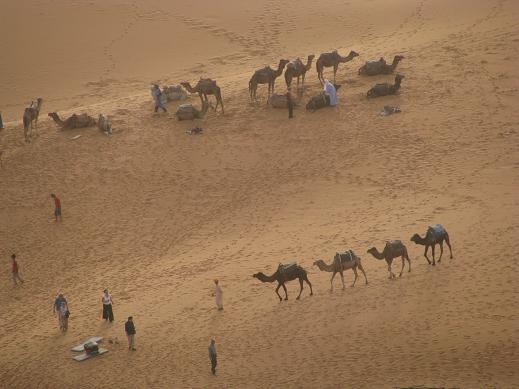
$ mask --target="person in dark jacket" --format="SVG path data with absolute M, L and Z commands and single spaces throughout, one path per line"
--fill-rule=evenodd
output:
M 213 338 L 208 348 L 210 361 L 211 363 L 211 370 L 213 375 L 217 374 L 216 373 L 217 359 L 217 354 L 215 344 L 215 339 Z
M 133 318 L 134 317 L 130 316 L 125 324 L 125 331 L 128 339 L 129 349 L 130 350 L 134 351 L 136 350 L 134 346 L 135 344 L 135 336 L 136 332 L 134 323 L 133 322 Z

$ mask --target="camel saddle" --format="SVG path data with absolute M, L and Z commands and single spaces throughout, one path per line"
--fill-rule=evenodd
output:
M 341 263 L 344 262 L 348 261 L 352 261 L 354 259 L 355 255 L 352 250 L 349 250 L 345 252 L 337 252 L 334 257 L 334 260 L 336 260 L 340 259 Z
M 278 269 L 280 273 L 285 273 L 291 270 L 297 266 L 297 263 L 295 262 L 291 262 L 285 264 L 279 263 Z
M 428 227 L 428 230 L 432 232 L 433 236 L 437 237 L 435 238 L 440 238 L 444 236 L 446 232 L 444 228 L 441 224 L 436 224 Z

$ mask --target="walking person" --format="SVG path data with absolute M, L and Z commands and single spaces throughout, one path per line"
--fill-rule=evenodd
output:
M 59 293 L 54 302 L 53 308 L 54 314 L 58 316 L 59 326 L 60 330 L 63 332 L 67 331 L 68 327 L 68 319 L 70 315 L 68 303 L 66 299 L 63 294 Z
M 105 289 L 102 297 L 103 311 L 103 312 L 102 316 L 104 320 L 112 322 L 114 321 L 114 319 L 112 307 L 113 302 L 111 294 L 109 293 L 107 289 Z
M 215 286 L 215 290 L 214 294 L 217 308 L 219 309 L 217 310 L 223 310 L 223 291 L 220 285 L 219 284 L 219 280 L 217 279 L 214 280 Z
M 2 118 L 1 111 L 0 114 L 0 130 L 4 129 Z
M 211 364 L 211 371 L 214 376 L 216 374 L 217 358 L 217 354 L 215 344 L 215 339 L 213 338 L 212 337 L 211 342 L 208 348 L 209 353 L 209 357 Z
M 59 198 L 54 194 L 53 193 L 49 196 L 54 199 L 55 207 L 54 216 L 55 214 L 55 222 L 58 222 L 58 217 L 60 221 L 62 220 L 61 211 L 61 202 Z
M 153 84 L 151 90 L 152 96 L 154 100 L 155 105 L 154 112 L 158 112 L 159 109 L 161 109 L 165 112 L 167 112 L 167 110 L 164 106 L 162 102 L 162 93 L 158 85 L 157 84 Z
M 136 332 L 135 327 L 132 316 L 130 316 L 125 324 L 125 330 L 128 340 L 128 349 L 132 351 L 135 351 L 135 336 Z
M 19 273 L 19 268 L 18 264 L 16 260 L 16 254 L 12 254 L 11 258 L 12 260 L 12 276 L 15 287 L 18 283 L 18 280 L 21 284 L 22 283 L 24 282 L 20 276 Z
M 287 99 L 287 104 L 289 115 L 289 119 L 292 118 L 293 118 L 293 114 L 294 102 L 291 94 L 289 89 L 285 95 Z

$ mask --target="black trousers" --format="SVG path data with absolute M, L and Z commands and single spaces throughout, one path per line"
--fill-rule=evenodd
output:
M 293 118 L 293 104 L 290 103 L 288 104 L 289 118 Z
M 103 319 L 108 320 L 111 322 L 115 321 L 114 320 L 114 318 L 111 304 L 105 305 L 107 304 L 103 304 Z
M 215 357 L 211 357 L 211 370 L 214 375 L 216 371 L 217 362 L 217 358 Z

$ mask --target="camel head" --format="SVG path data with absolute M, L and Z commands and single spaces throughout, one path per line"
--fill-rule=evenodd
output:
M 395 83 L 397 83 L 401 81 L 401 80 L 405 78 L 405 76 L 403 75 L 397 74 L 395 77 Z
M 281 59 L 279 62 L 279 66 L 280 68 L 286 66 L 286 63 L 287 65 L 290 61 L 285 59 Z
M 366 253 L 369 253 L 373 255 L 377 252 L 377 251 L 376 247 L 372 247 L 366 251 L 368 252 Z
M 394 57 L 394 61 L 397 62 L 398 62 L 405 58 L 405 57 L 401 55 L 397 55 Z
M 338 91 L 338 90 L 341 86 L 341 84 L 333 84 L 336 91 Z
M 410 241 L 414 242 L 415 243 L 419 243 L 417 242 L 422 240 L 420 236 L 418 236 L 420 235 L 416 233 L 411 237 Z
M 261 271 L 260 273 L 256 273 L 251 276 L 254 278 L 260 279 L 258 278 L 260 278 L 260 274 L 262 274 Z
M 313 55 L 309 55 L 307 58 L 309 63 L 311 61 L 315 58 L 315 55 L 311 54 Z
M 360 55 L 356 52 L 352 50 L 352 52 L 351 50 L 348 56 L 352 57 L 353 58 L 358 56 Z
M 317 260 L 313 262 L 313 266 L 318 266 L 319 268 L 321 264 L 322 265 L 326 263 L 321 259 L 317 259 Z

